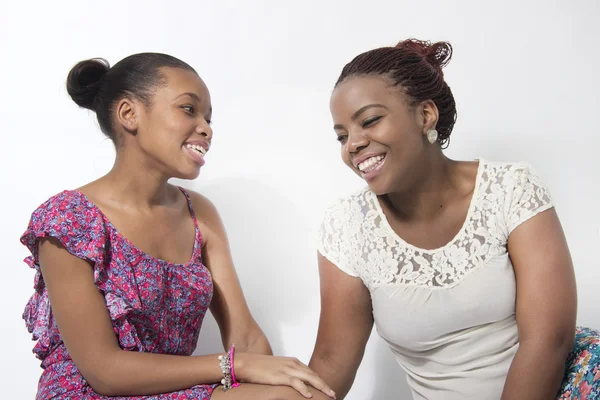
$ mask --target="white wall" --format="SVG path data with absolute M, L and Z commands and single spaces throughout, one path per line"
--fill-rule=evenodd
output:
M 341 163 L 328 109 L 329 93 L 343 65 L 359 52 L 410 37 L 450 41 L 456 49 L 445 76 L 455 93 L 459 114 L 448 155 L 462 159 L 526 160 L 533 165 L 550 186 L 572 250 L 579 287 L 579 323 L 600 328 L 600 313 L 596 310 L 600 270 L 598 251 L 600 243 L 600 174 L 598 166 L 600 91 L 598 47 L 600 4 L 597 0 L 512 0 L 499 2 L 471 1 L 223 1 L 76 1 L 54 2 L 11 1 L 0 5 L 0 111 L 2 195 L 0 201 L 3 276 L 0 294 L 2 360 L 0 364 L 1 397 L 18 399 L 33 398 L 40 370 L 20 313 L 32 291 L 33 272 L 21 261 L 27 253 L 18 241 L 32 211 L 45 199 L 63 189 L 77 187 L 105 173 L 112 164 L 113 148 L 97 129 L 93 116 L 75 106 L 64 90 L 64 81 L 71 66 L 80 59 L 101 56 L 113 63 L 130 54 L 145 51 L 167 52 L 192 64 L 206 81 L 213 95 L 215 142 L 199 180 L 185 184 L 208 195 L 218 205 L 227 226 L 239 275 L 252 310 L 278 352 L 309 360 L 317 328 L 319 305 L 314 239 L 322 210 L 336 198 L 363 186 Z M 351 395 L 351 400 L 404 398 L 392 391 L 406 393 L 403 375 L 382 343 L 373 336 Z M 215 352 L 220 345 L 214 321 L 207 317 L 198 352 Z

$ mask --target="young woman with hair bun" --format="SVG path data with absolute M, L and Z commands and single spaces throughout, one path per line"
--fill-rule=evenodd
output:
M 104 59 L 85 60 L 75 65 L 68 75 L 67 90 L 76 104 L 95 112 L 102 132 L 114 142 L 116 151 L 115 165 L 106 175 L 75 190 L 66 190 L 50 198 L 35 211 L 21 240 L 32 253 L 25 261 L 35 270 L 35 291 L 25 309 L 24 320 L 36 343 L 34 352 L 41 361 L 43 370 L 38 387 L 37 399 L 214 399 L 327 399 L 335 396 L 325 382 L 298 359 L 272 356 L 269 343 L 249 311 L 234 268 L 224 227 L 215 206 L 201 194 L 169 184 L 171 178 L 196 179 L 212 146 L 212 104 L 208 88 L 193 68 L 175 57 L 157 53 L 142 53 L 127 57 L 111 67 Z M 205 314 L 210 307 L 220 329 L 225 351 L 211 355 L 192 356 Z M 52 176 L 53 171 L 49 168 L 40 172 L 40 177 Z

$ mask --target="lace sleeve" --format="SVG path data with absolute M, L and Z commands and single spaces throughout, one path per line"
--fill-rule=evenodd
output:
M 548 189 L 529 165 L 525 164 L 516 165 L 512 172 L 509 182 L 504 182 L 507 186 L 506 210 L 507 212 L 506 221 L 509 234 L 521 224 L 525 222 L 539 213 L 553 207 L 552 200 Z
M 345 226 L 344 210 L 339 203 L 326 210 L 318 235 L 318 240 L 317 245 L 319 253 L 335 265 L 345 273 L 354 277 L 358 277 L 357 272 L 351 267 L 348 238 L 346 237 L 347 229 Z

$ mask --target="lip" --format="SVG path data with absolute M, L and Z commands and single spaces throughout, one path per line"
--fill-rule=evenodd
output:
M 207 152 L 208 152 L 210 148 L 210 144 L 208 141 L 201 139 L 192 139 L 194 140 L 189 140 L 185 142 L 184 141 L 184 146 L 188 144 L 201 146 L 201 147 L 205 148 Z
M 384 158 L 378 166 L 373 170 L 367 173 L 364 173 L 359 170 L 360 176 L 365 180 L 368 182 L 374 179 L 381 171 L 387 159 L 387 158 L 384 153 Z
M 201 166 L 205 165 L 205 161 L 203 157 L 201 157 L 193 150 L 187 147 L 187 145 L 196 145 L 204 148 L 208 152 L 210 145 L 208 141 L 200 139 L 190 140 L 184 142 L 183 147 L 187 153 L 195 162 Z
M 360 156 L 356 156 L 352 159 L 352 163 L 354 167 L 358 169 L 358 165 L 369 158 L 381 155 L 386 156 L 386 152 L 383 152 L 379 153 L 369 153 L 361 154 Z
M 188 155 L 198 164 L 201 166 L 202 166 L 205 164 L 205 160 L 197 154 L 196 154 L 194 150 L 190 149 L 186 146 L 183 146 Z

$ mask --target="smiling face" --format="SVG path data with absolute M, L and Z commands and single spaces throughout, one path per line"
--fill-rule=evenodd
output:
M 335 131 L 341 144 L 342 159 L 351 169 L 366 181 L 373 192 L 380 195 L 403 190 L 410 186 L 420 174 L 419 169 L 432 146 L 426 139 L 427 130 L 434 128 L 437 117 L 437 109 L 432 101 L 428 101 L 415 105 L 410 105 L 400 89 L 392 86 L 389 80 L 381 76 L 354 76 L 346 79 L 336 87 L 332 95 L 330 105 Z
M 212 130 L 210 126 L 212 110 L 210 94 L 205 84 L 195 72 L 179 68 L 162 68 L 161 73 L 166 83 L 157 87 L 149 106 L 144 106 L 139 102 L 133 102 L 131 115 L 127 113 L 127 106 L 119 110 L 119 117 L 126 127 L 131 122 L 135 135 L 124 135 L 124 149 L 136 149 L 142 156 L 141 162 L 145 167 L 155 169 L 162 175 L 169 178 L 192 179 L 197 177 L 201 168 L 204 164 L 204 156 L 211 146 Z

